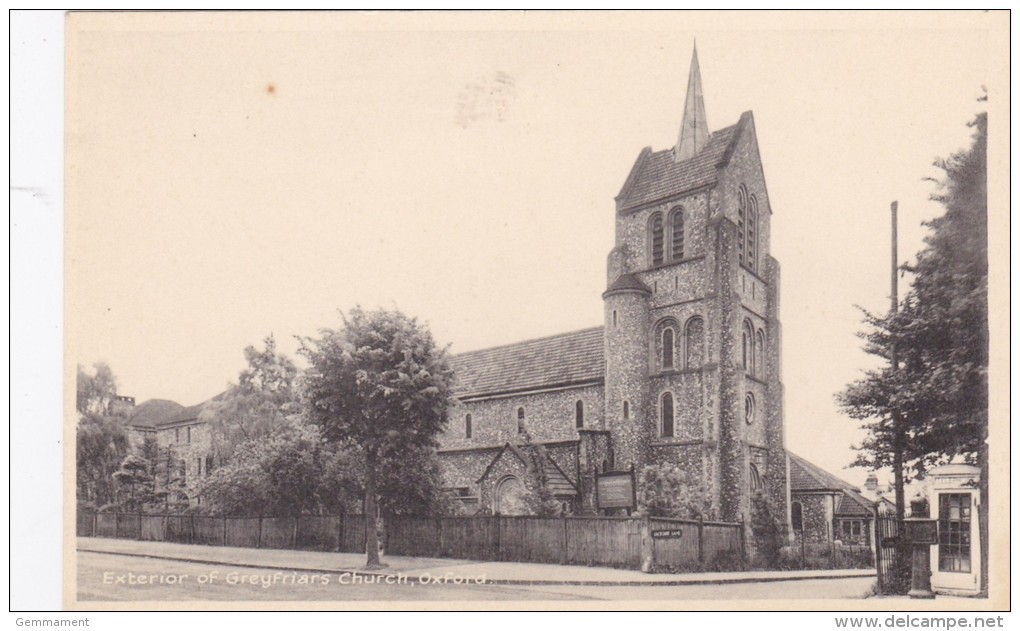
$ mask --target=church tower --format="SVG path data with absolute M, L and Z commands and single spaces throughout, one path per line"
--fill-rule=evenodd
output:
M 696 48 L 692 58 L 677 146 L 664 150 L 642 149 L 616 200 L 615 245 L 608 258 L 607 290 L 603 293 L 605 312 L 605 425 L 611 431 L 615 469 L 663 463 L 676 464 L 688 473 L 692 482 L 706 490 L 714 519 L 750 521 L 752 496 L 767 494 L 777 515 L 788 515 L 789 491 L 784 435 L 783 394 L 780 371 L 779 264 L 770 254 L 770 205 L 751 112 L 744 112 L 734 125 L 709 132 Z

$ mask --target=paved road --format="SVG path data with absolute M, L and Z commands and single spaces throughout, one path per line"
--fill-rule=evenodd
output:
M 124 601 L 141 600 L 164 601 L 446 601 L 571 600 L 687 600 L 805 598 L 860 598 L 874 582 L 872 578 L 857 578 L 718 585 L 664 586 L 520 586 L 441 583 L 419 584 L 411 582 L 386 584 L 376 577 L 355 578 L 348 574 L 279 571 L 241 568 L 205 563 L 181 562 L 81 551 L 78 555 L 78 599 L 82 601 Z

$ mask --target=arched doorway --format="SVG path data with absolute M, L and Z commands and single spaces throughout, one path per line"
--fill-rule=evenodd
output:
M 515 476 L 507 476 L 497 484 L 494 499 L 494 512 L 504 515 L 524 515 L 529 513 L 528 506 L 525 498 L 528 492 L 521 480 Z

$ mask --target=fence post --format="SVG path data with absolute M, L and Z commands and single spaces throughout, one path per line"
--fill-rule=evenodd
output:
M 741 521 L 739 530 L 740 536 L 741 556 L 749 565 L 751 561 L 747 545 L 746 526 L 746 522 Z
M 294 517 L 294 524 L 292 534 L 291 549 L 297 549 L 297 538 L 299 527 L 299 520 L 301 519 L 301 515 L 299 515 Z
M 342 512 L 338 517 L 338 527 L 337 531 L 338 535 L 337 546 L 337 551 L 342 553 L 343 549 L 344 528 L 346 517 L 346 513 Z
M 256 549 L 261 549 L 261 543 L 263 528 L 263 517 L 260 515 L 258 519 L 258 532 L 256 544 Z
M 651 536 L 650 519 L 648 516 L 640 517 L 641 555 L 641 571 L 645 573 L 651 573 L 654 563 L 654 550 L 653 541 Z
M 567 517 L 565 513 L 561 517 L 562 534 L 561 549 L 561 564 L 567 564 L 569 559 L 568 550 L 568 538 Z
M 436 528 L 437 528 L 438 550 L 437 556 L 442 557 L 446 556 L 445 551 L 445 544 L 443 528 L 443 523 L 441 517 L 436 516 L 435 520 Z
M 98 518 L 98 512 L 92 513 L 92 517 L 91 521 L 92 527 L 91 536 L 95 538 L 97 530 L 98 526 L 97 524 Z
M 494 514 L 495 532 L 496 533 L 495 540 L 496 559 L 497 561 L 502 559 L 501 541 L 501 517 L 499 513 Z
M 698 561 L 700 566 L 704 569 L 705 561 L 704 528 L 704 516 L 700 514 L 698 516 L 697 532 L 698 536 Z
M 223 520 L 222 531 L 222 545 L 225 546 L 227 545 L 227 517 L 225 516 L 221 519 Z

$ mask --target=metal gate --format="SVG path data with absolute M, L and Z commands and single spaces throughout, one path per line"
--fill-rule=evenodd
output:
M 910 588 L 911 555 L 909 543 L 904 536 L 895 514 L 879 514 L 876 510 L 875 519 L 875 536 L 877 548 L 875 558 L 879 592 L 883 594 L 906 594 Z

